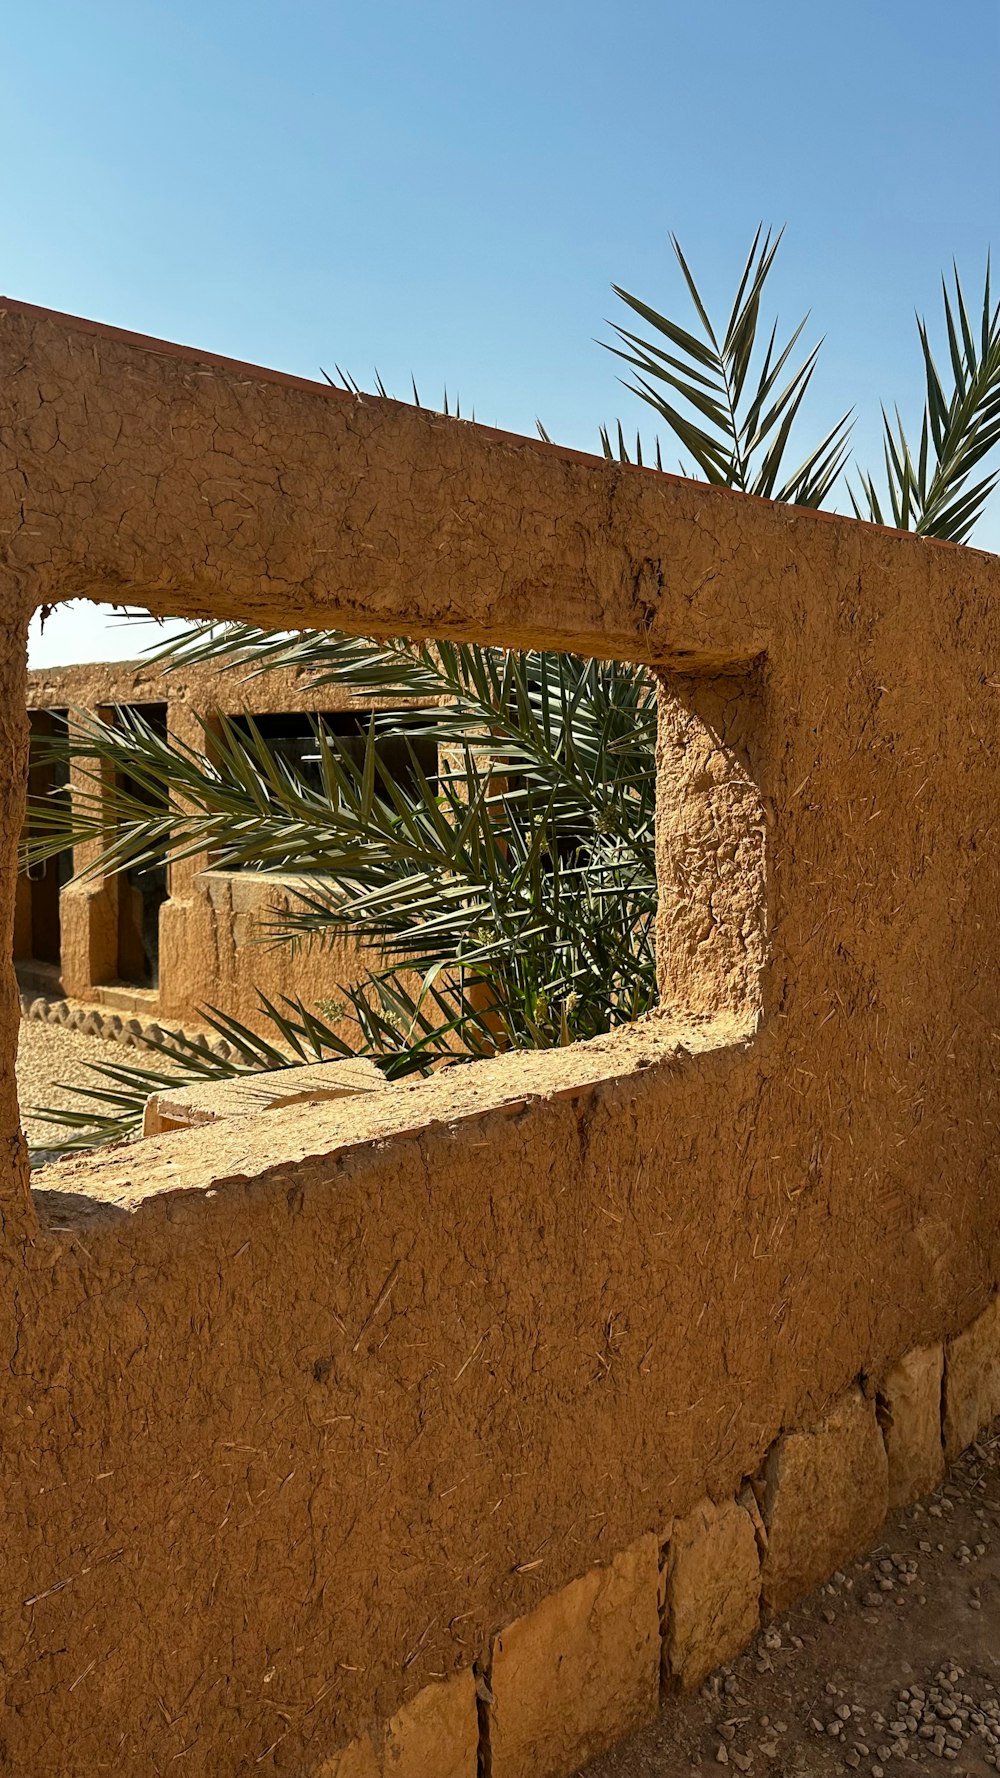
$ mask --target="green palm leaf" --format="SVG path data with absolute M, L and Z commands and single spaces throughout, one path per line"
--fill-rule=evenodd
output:
M 892 419 L 883 408 L 885 495 L 881 498 L 871 473 L 860 473 L 860 489 L 849 491 L 855 515 L 883 524 L 888 512 L 895 527 L 914 530 L 919 534 L 959 543 L 967 541 L 1000 475 L 998 467 L 970 485 L 971 474 L 1000 444 L 1000 303 L 992 302 L 989 261 L 987 261 L 978 334 L 972 326 L 957 268 L 953 268 L 953 293 L 942 279 L 944 318 L 951 378 L 949 389 L 937 367 L 924 318 L 916 318 L 925 375 L 925 401 L 915 454 L 897 409 Z
M 759 341 L 762 300 L 782 237 L 758 227 L 743 268 L 724 331 L 716 328 L 677 238 L 670 238 L 703 337 L 681 327 L 618 285 L 613 286 L 616 296 L 654 332 L 652 337 L 612 323 L 618 343 L 606 347 L 637 373 L 623 385 L 654 409 L 682 444 L 703 477 L 712 482 L 757 495 L 815 507 L 824 503 L 847 462 L 852 415 L 846 413 L 790 474 L 783 468 L 796 420 L 812 379 L 820 346 L 813 348 L 778 387 L 806 324 L 803 320 L 780 347 L 775 322 L 762 350 Z M 606 455 L 612 454 L 606 428 L 601 436 Z M 623 442 L 619 455 L 628 461 Z

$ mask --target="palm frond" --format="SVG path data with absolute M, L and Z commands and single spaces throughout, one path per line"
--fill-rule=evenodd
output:
M 957 267 L 953 267 L 953 291 L 941 280 L 949 370 L 943 377 L 935 361 L 926 321 L 916 317 L 925 379 L 925 398 L 918 443 L 913 447 L 897 409 L 891 415 L 883 408 L 884 493 L 881 497 L 872 473 L 860 472 L 860 488 L 849 492 L 855 516 L 956 543 L 967 541 L 1000 475 L 1000 466 L 970 484 L 971 475 L 1000 444 L 1000 306 L 991 297 L 990 265 L 987 259 L 978 331 L 972 327 Z
M 328 634 L 279 639 L 243 629 L 236 635 L 204 630 L 187 645 L 221 660 L 232 650 L 243 667 L 305 654 L 315 680 L 401 697 L 403 707 L 369 715 L 363 742 L 350 744 L 315 718 L 309 767 L 275 749 L 250 720 L 206 725 L 200 749 L 169 739 L 132 711 L 117 712 L 107 721 L 79 713 L 64 740 L 39 740 L 38 749 L 74 756 L 74 796 L 34 800 L 29 828 L 31 859 L 97 840 L 94 875 L 209 851 L 218 867 L 280 870 L 295 898 L 262 936 L 269 942 L 318 942 L 344 931 L 378 955 L 365 981 L 338 990 L 357 1039 L 351 1051 L 376 1054 L 394 1072 L 484 1053 L 487 1048 L 548 1044 L 596 1034 L 654 1004 L 654 910 L 655 681 L 644 669 L 553 654 L 361 642 Z M 152 1087 L 104 1075 L 96 1129 L 105 1138 L 128 1107 L 106 1097 L 131 1091 L 137 1103 Z M 409 753 L 404 783 L 381 752 L 387 736 Z M 281 1009 L 263 1007 L 281 1053 L 290 1050 Z M 237 1052 L 237 1061 L 260 1068 L 260 1054 Z M 434 775 L 426 764 L 428 742 L 440 761 Z
M 618 344 L 604 344 L 635 373 L 623 383 L 665 421 L 706 480 L 744 492 L 813 507 L 823 504 L 847 462 L 852 418 L 848 411 L 790 474 L 783 468 L 795 423 L 813 377 L 820 346 L 815 346 L 781 382 L 806 323 L 802 321 L 779 347 L 776 322 L 760 347 L 761 304 L 782 236 L 760 227 L 754 236 L 724 328 L 715 326 L 677 237 L 670 238 L 696 317 L 698 333 L 685 329 L 620 286 L 613 286 L 616 295 L 653 332 L 642 334 L 612 322 Z M 613 455 L 608 430 L 603 428 L 602 445 L 607 456 Z M 619 424 L 619 456 L 628 459 Z

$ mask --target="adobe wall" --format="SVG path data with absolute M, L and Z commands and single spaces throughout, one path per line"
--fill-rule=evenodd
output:
M 56 589 L 149 601 L 156 609 L 569 646 L 657 663 L 665 670 L 660 749 L 661 1014 L 609 1040 L 478 1064 L 350 1104 L 295 1106 L 47 1169 L 33 1227 L 13 1149 L 2 1149 L 9 1203 L 28 1233 L 6 1244 L 10 1337 L 0 1454 L 8 1516 L 0 1594 L 6 1761 L 41 1778 L 101 1768 L 140 1778 L 182 1756 L 190 1773 L 346 1774 L 331 1756 L 444 1676 L 489 1665 L 497 1773 L 519 1770 L 498 1702 L 526 1614 L 605 1563 L 613 1593 L 625 1551 L 648 1565 L 703 1498 L 732 1503 L 745 1477 L 795 1469 L 795 1429 L 875 1427 L 870 1391 L 917 1348 L 951 1347 L 953 1448 L 989 1398 L 1000 1243 L 996 1166 L 998 878 L 987 813 L 997 798 L 998 565 L 993 559 L 605 464 L 386 403 L 357 401 L 10 306 L 0 330 L 0 558 L 22 609 Z M 10 631 L 5 719 L 19 767 L 22 629 Z M 803 1582 L 787 1552 L 768 1583 L 775 1601 Z M 1 1034 L 8 1082 L 16 1032 L 8 969 Z M 11 919 L 14 819 L 2 882 Z M 0 1109 L 16 1141 L 11 1086 Z
M 167 1020 L 194 1021 L 204 1006 L 218 1006 L 253 1028 L 271 1031 L 259 1014 L 258 992 L 273 1000 L 303 998 L 312 1008 L 321 1000 L 343 1003 L 342 988 L 360 981 L 379 959 L 351 938 L 338 937 L 318 946 L 276 945 L 268 928 L 297 902 L 293 885 L 274 874 L 211 870 L 208 857 L 192 857 L 170 866 L 170 898 L 160 910 L 159 986 L 128 989 L 118 983 L 118 880 L 100 878 L 71 883 L 61 890 L 61 991 L 75 999 L 108 1003 L 121 1010 Z M 360 712 L 391 707 L 386 699 L 352 696 L 343 686 L 316 687 L 308 675 L 294 670 L 275 671 L 252 679 L 197 665 L 165 673 L 148 662 L 97 663 L 28 672 L 28 710 L 72 710 L 97 715 L 117 705 L 166 703 L 169 734 L 194 749 L 205 744 L 199 717 L 349 710 Z M 31 912 L 27 881 L 19 879 L 15 958 L 31 957 Z M 331 1022 L 348 1036 L 349 1024 L 332 1017 Z

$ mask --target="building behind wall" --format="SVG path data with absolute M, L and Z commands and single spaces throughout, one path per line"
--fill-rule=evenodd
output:
M 360 980 L 379 959 L 352 938 L 327 937 L 321 945 L 276 943 L 268 929 L 297 900 L 293 875 L 217 868 L 207 854 L 168 863 L 166 858 L 115 876 L 80 876 L 100 849 L 89 844 L 34 868 L 19 878 L 14 950 L 21 988 L 107 1005 L 131 1014 L 180 1021 L 196 1021 L 199 1008 L 210 1004 L 260 1028 L 256 996 L 301 998 L 309 1005 L 340 1000 L 342 987 Z M 362 733 L 372 710 L 387 708 L 385 701 L 330 686 L 316 688 L 291 669 L 247 679 L 205 667 L 164 673 L 155 665 L 131 662 L 34 670 L 28 677 L 28 704 L 33 735 L 50 736 L 71 724 L 76 711 L 114 721 L 117 710 L 133 711 L 170 739 L 198 749 L 205 743 L 204 723 L 223 716 L 239 725 L 251 721 L 275 752 L 306 772 L 316 714 L 347 742 Z M 68 793 L 47 765 L 32 765 L 32 795 Z M 406 774 L 402 751 L 387 738 L 384 763 Z

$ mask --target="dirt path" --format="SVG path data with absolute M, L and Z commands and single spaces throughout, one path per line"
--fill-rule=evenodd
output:
M 58 1135 L 56 1127 L 30 1115 L 33 1109 L 43 1106 L 61 1109 L 74 1106 L 74 1096 L 66 1087 L 91 1085 L 96 1080 L 86 1065 L 97 1063 L 137 1061 L 135 1051 L 39 1021 L 23 1019 L 20 1026 L 17 1062 L 17 1084 L 23 1123 L 30 1145 L 41 1149 Z
M 1000 1768 L 1000 1422 L 957 1464 L 940 1490 L 926 1501 L 889 1521 L 878 1550 L 808 1598 L 795 1612 L 775 1619 L 745 1656 L 710 1681 L 699 1696 L 668 1701 L 657 1722 L 611 1754 L 586 1768 L 586 1778 L 688 1778 L 728 1770 L 773 1778 L 858 1772 L 865 1778 L 898 1778 L 937 1771 L 982 1778 Z

